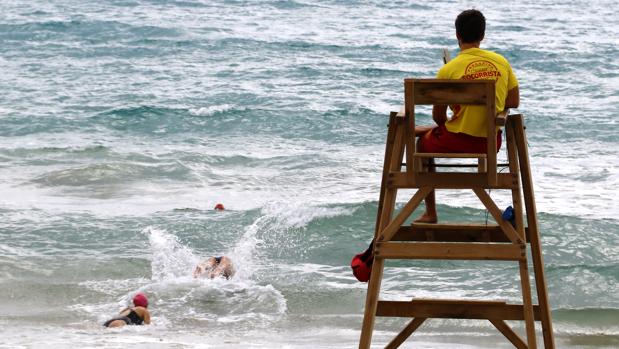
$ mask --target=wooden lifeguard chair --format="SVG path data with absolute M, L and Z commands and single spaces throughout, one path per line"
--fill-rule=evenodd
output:
M 359 349 L 369 349 L 376 316 L 413 318 L 408 324 L 385 348 L 397 348 L 428 318 L 487 319 L 517 348 L 536 349 L 535 321 L 541 321 L 544 347 L 548 349 L 554 348 L 554 340 L 544 272 L 534 195 L 522 115 L 495 115 L 495 81 L 481 80 L 474 81 L 423 79 L 405 79 L 405 113 L 392 112 L 389 121 L 382 180 L 373 248 L 374 259 L 368 288 Z M 523 304 L 508 304 L 504 301 L 491 300 L 439 299 L 417 299 L 401 301 L 386 301 L 378 299 L 386 259 L 494 260 L 518 262 Z M 488 120 L 488 152 L 481 154 L 445 154 L 416 152 L 415 127 L 415 105 L 450 105 L 484 105 Z M 404 224 L 429 192 L 435 189 L 472 189 L 495 220 L 497 224 Z M 501 211 L 485 190 L 510 190 L 515 217 L 515 225 L 503 219 Z M 437 171 L 441 164 L 433 164 L 434 158 L 455 158 L 476 159 L 477 163 L 465 165 L 449 164 L 445 166 L 473 166 L 476 170 Z M 505 126 L 508 164 L 497 165 L 496 134 L 498 126 Z M 530 245 L 538 303 L 534 305 L 532 299 L 526 247 Z M 398 189 L 418 189 L 396 214 L 395 205 Z M 526 340 L 516 333 L 504 320 L 523 320 L 525 324 Z M 503 165 L 508 171 L 496 171 Z M 523 219 L 526 210 L 526 227 Z

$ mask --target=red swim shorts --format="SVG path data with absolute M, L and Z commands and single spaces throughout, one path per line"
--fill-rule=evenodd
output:
M 429 153 L 487 153 L 487 139 L 484 137 L 477 137 L 462 133 L 453 133 L 448 131 L 444 125 L 440 125 L 420 136 L 418 144 L 418 151 Z M 499 151 L 502 141 L 502 131 L 497 132 L 497 152 Z

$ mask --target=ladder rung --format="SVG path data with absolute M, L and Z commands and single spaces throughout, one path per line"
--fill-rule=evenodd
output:
M 376 316 L 389 317 L 412 317 L 435 318 L 476 319 L 524 320 L 523 305 L 517 304 L 505 304 L 505 302 L 495 301 L 446 300 L 414 300 L 412 301 L 378 301 Z M 540 321 L 540 311 L 538 305 L 533 305 L 533 311 L 535 320 Z
M 482 153 L 415 153 L 412 155 L 416 158 L 486 158 L 488 154 Z
M 509 173 L 501 173 L 497 174 L 497 179 L 498 183 L 495 185 L 488 184 L 488 178 L 486 173 L 454 173 L 446 172 L 424 173 L 416 173 L 414 179 L 408 172 L 392 172 L 388 174 L 387 186 L 391 189 L 395 189 L 418 188 L 424 186 L 430 186 L 440 189 L 468 189 L 476 187 L 482 188 L 503 189 L 517 189 L 519 184 L 517 175 Z
M 501 305 L 508 303 L 504 300 L 477 300 L 455 299 L 442 299 L 420 298 L 414 298 L 410 301 L 414 304 L 444 304 L 467 305 Z
M 447 230 L 468 230 L 472 228 L 477 229 L 484 229 L 489 230 L 499 228 L 499 226 L 495 224 L 485 224 L 465 222 L 443 223 L 419 223 L 415 222 L 410 226 L 417 229 L 424 229 Z
M 514 261 L 525 260 L 526 255 L 525 250 L 521 245 L 501 243 L 454 243 L 424 242 L 377 242 L 375 245 L 375 257 L 389 259 L 430 259 L 453 260 L 510 260 Z
M 401 226 L 390 241 L 416 241 L 439 242 L 490 242 L 501 243 L 510 241 L 497 224 L 454 223 L 431 224 L 424 223 L 414 223 L 410 226 Z M 529 228 L 524 228 L 527 235 L 527 242 L 529 242 Z
M 436 164 L 431 165 L 432 167 L 443 168 L 477 168 L 480 166 L 477 164 L 440 164 L 434 163 Z M 508 167 L 510 163 L 499 163 L 498 162 L 497 167 Z M 408 165 L 404 162 L 400 164 L 400 165 L 404 167 Z

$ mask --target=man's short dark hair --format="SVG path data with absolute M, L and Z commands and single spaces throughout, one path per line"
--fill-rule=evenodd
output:
M 470 9 L 462 12 L 458 15 L 455 22 L 456 32 L 463 43 L 473 43 L 481 41 L 483 39 L 485 32 L 485 27 L 486 23 L 485 18 L 481 12 L 474 9 Z

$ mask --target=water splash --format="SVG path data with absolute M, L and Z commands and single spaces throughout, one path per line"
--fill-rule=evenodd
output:
M 153 281 L 160 281 L 169 280 L 186 277 L 190 274 L 194 266 L 199 262 L 199 258 L 194 254 L 192 250 L 181 244 L 177 236 L 168 233 L 164 230 L 152 227 L 147 227 L 142 232 L 148 237 L 150 244 L 152 256 L 151 265 L 152 275 Z

